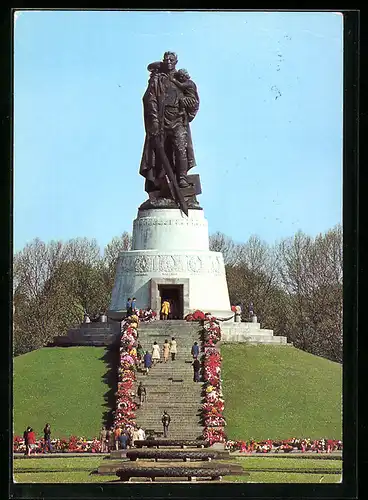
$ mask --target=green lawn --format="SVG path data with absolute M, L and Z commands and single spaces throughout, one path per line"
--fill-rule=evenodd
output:
M 260 457 L 242 457 L 231 461 L 240 465 L 250 474 L 246 479 L 242 476 L 230 476 L 224 477 L 224 480 L 234 482 L 271 483 L 337 483 L 341 481 L 342 467 L 342 461 L 334 460 L 327 460 L 295 458 L 295 459 Z M 307 470 L 311 472 L 304 472 Z
M 249 476 L 224 476 L 225 481 L 239 482 L 272 483 L 270 482 L 311 483 L 324 483 L 339 482 L 341 478 L 341 461 L 327 460 L 316 460 L 290 459 L 259 457 L 234 458 L 230 461 L 242 465 L 245 470 L 252 469 Z M 118 479 L 115 475 L 103 476 L 92 474 L 103 461 L 102 457 L 77 457 L 75 458 L 64 458 L 18 459 L 14 460 L 14 481 L 23 483 L 82 482 L 105 482 L 114 481 Z M 301 473 L 296 470 L 309 468 L 313 473 Z M 282 472 L 275 472 L 271 469 L 283 469 Z M 325 473 L 326 469 L 334 473 Z M 317 468 L 322 472 L 316 472 Z
M 103 461 L 102 457 L 72 457 L 68 458 L 53 458 L 31 459 L 18 459 L 14 460 L 14 482 L 45 483 L 59 482 L 64 483 L 75 483 L 104 482 L 118 480 L 117 476 L 100 476 L 95 474 L 91 474 Z
M 253 346 L 242 344 L 224 344 L 221 349 L 223 359 L 222 372 L 225 401 L 226 432 L 230 439 L 282 439 L 300 437 L 341 439 L 342 432 L 341 413 L 342 372 L 341 365 L 290 347 L 270 346 Z M 103 413 L 109 409 L 104 397 L 110 389 L 105 377 L 109 367 L 104 360 L 105 348 L 89 347 L 74 347 L 62 348 L 52 347 L 39 350 L 14 358 L 14 431 L 16 435 L 22 434 L 26 426 L 31 425 L 39 438 L 46 421 L 51 424 L 53 437 L 84 436 L 91 438 L 97 435 L 103 420 Z
M 342 367 L 338 364 L 291 347 L 264 345 L 226 344 L 221 347 L 223 359 L 222 367 L 223 389 L 225 401 L 225 417 L 227 421 L 226 433 L 230 439 L 284 439 L 299 437 L 342 439 Z
M 37 436 L 41 437 L 45 422 L 51 423 L 52 437 L 67 437 L 71 435 L 84 436 L 91 438 L 97 435 L 102 424 L 103 413 L 108 409 L 105 405 L 104 395 L 110 389 L 103 380 L 108 367 L 102 358 L 106 352 L 104 348 L 90 347 L 75 347 L 61 348 L 54 347 L 40 349 L 15 358 L 14 365 L 13 393 L 14 401 L 14 435 L 22 435 L 25 428 L 29 425 L 33 427 Z

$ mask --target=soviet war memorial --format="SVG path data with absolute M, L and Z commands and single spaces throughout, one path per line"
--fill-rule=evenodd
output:
M 14 380 L 13 385 L 13 476 L 16 483 L 101 483 L 121 486 L 127 483 L 220 483 L 340 483 L 342 479 L 342 242 L 340 186 L 341 118 L 340 96 L 342 22 L 330 13 L 298 13 L 220 13 L 19 11 L 15 19 L 15 231 L 13 305 Z M 310 102 L 298 88 L 312 71 L 315 76 L 306 84 L 324 104 L 320 127 L 308 122 Z M 314 54 L 326 51 L 326 63 L 316 62 Z M 308 33 L 325 29 L 326 35 L 312 39 Z M 307 70 L 297 66 L 303 49 Z M 335 87 L 324 87 L 330 70 Z M 329 149 L 319 137 L 323 132 L 329 137 Z M 235 48 L 247 45 L 244 56 Z M 167 33 L 157 28 L 167 22 Z

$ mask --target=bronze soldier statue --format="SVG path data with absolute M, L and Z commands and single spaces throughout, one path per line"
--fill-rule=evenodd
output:
M 144 119 L 146 134 L 140 169 L 140 174 L 145 177 L 145 189 L 151 199 L 141 206 L 172 206 L 179 206 L 187 213 L 186 208 L 199 208 L 195 195 L 200 193 L 199 176 L 187 176 L 188 171 L 196 165 L 189 123 L 194 119 L 199 108 L 199 99 L 196 86 L 185 69 L 175 70 L 178 59 L 174 52 L 165 52 L 164 56 L 162 61 L 149 64 L 147 69 L 151 72 L 147 89 L 143 97 Z

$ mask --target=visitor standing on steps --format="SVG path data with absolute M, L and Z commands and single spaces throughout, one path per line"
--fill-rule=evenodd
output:
M 152 348 L 152 358 L 154 365 L 160 360 L 160 346 L 158 345 L 156 341 L 155 341 Z
M 240 303 L 238 302 L 235 308 L 235 322 L 241 322 L 242 308 Z
M 167 339 L 165 339 L 165 343 L 163 345 L 163 354 L 164 362 L 166 363 L 168 361 L 170 350 L 170 345 Z
M 129 448 L 133 446 L 133 433 L 134 429 L 133 427 L 129 427 L 126 432 L 127 432 L 128 440 L 127 444 Z
M 139 426 L 138 429 L 137 433 L 138 435 L 138 439 L 140 440 L 144 440 L 146 439 L 146 435 L 144 430 L 143 430 L 141 426 Z
M 131 302 L 131 306 L 132 312 L 134 314 L 136 311 L 136 299 L 134 296 Z
M 199 382 L 200 380 L 200 375 L 199 377 L 200 372 L 201 364 L 197 357 L 195 358 L 192 364 L 194 372 L 193 379 L 194 382 Z
M 197 342 L 194 342 L 193 346 L 192 344 L 191 353 L 193 358 L 196 359 L 198 357 L 199 353 L 199 347 Z
M 142 381 L 141 381 L 138 386 L 137 391 L 137 395 L 139 398 L 140 405 L 144 402 L 146 401 L 146 389 L 143 385 Z
M 114 430 L 114 436 L 115 446 L 115 450 L 118 450 L 119 448 L 119 444 L 121 432 L 121 428 L 117 426 L 116 426 Z
M 170 350 L 172 361 L 174 361 L 176 357 L 177 351 L 177 345 L 176 341 L 174 337 L 172 337 L 172 339 L 170 343 Z
M 34 432 L 32 428 L 31 427 L 27 428 L 29 429 L 27 434 L 28 450 L 28 456 L 30 456 L 31 451 L 36 449 L 36 437 Z
M 109 451 L 110 451 L 114 450 L 115 446 L 115 432 L 114 434 L 115 428 L 113 427 L 110 428 L 109 445 Z
M 28 455 L 29 453 L 28 435 L 31 429 L 30 427 L 27 427 L 23 434 L 23 437 L 25 445 L 26 450 L 25 451 L 25 455 Z
M 139 440 L 140 439 L 139 436 L 138 427 L 135 427 L 133 431 L 132 440 L 132 444 L 134 448 L 135 445 L 135 441 Z
M 106 443 L 107 435 L 107 431 L 105 427 L 102 427 L 99 438 L 101 443 L 101 452 L 104 453 L 108 450 L 105 449 L 107 448 Z
M 168 316 L 170 312 L 170 304 L 168 300 L 166 298 L 162 304 L 161 310 L 162 318 L 163 320 L 167 320 Z
M 144 356 L 144 362 L 145 374 L 148 375 L 149 370 L 152 366 L 152 355 L 148 352 L 150 351 L 146 351 L 145 355 Z
M 107 443 L 107 451 L 110 452 L 114 447 L 114 434 L 113 429 L 112 427 L 107 429 L 106 439 Z
M 141 344 L 139 343 L 138 342 L 137 351 L 137 358 L 140 369 L 143 363 L 144 357 L 145 352 Z
M 131 316 L 132 314 L 132 302 L 131 298 L 128 298 L 126 304 L 127 317 Z
M 121 434 L 120 434 L 119 438 L 121 449 L 127 449 L 127 445 L 128 443 L 129 437 L 126 430 L 122 430 Z
M 162 416 L 162 419 L 161 419 L 163 426 L 164 436 L 165 438 L 168 437 L 168 431 L 169 425 L 171 421 L 170 415 L 168 414 L 166 410 L 165 410 Z
M 49 424 L 47 422 L 46 424 L 43 431 L 44 433 L 44 449 L 45 453 L 47 448 L 50 453 L 52 452 L 51 439 L 51 428 Z

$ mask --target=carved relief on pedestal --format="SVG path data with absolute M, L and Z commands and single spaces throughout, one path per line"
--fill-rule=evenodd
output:
M 198 220 L 188 219 L 168 219 L 150 218 L 142 218 L 134 220 L 134 228 L 139 227 L 157 226 L 166 225 L 180 226 L 201 227 L 207 227 L 207 222 Z
M 123 274 L 130 273 L 148 273 L 155 272 L 168 274 L 169 273 L 206 274 L 220 275 L 224 273 L 224 266 L 222 260 L 219 256 L 211 255 L 186 255 L 125 255 L 121 258 L 118 272 L 120 278 Z
M 211 267 L 210 272 L 216 275 L 220 275 L 224 268 L 221 261 L 220 257 L 216 256 L 217 257 L 212 257 L 211 262 Z
M 160 272 L 169 273 L 175 271 L 175 261 L 174 256 L 168 255 L 161 255 L 159 259 L 159 270 Z
M 178 256 L 173 256 L 173 257 L 175 264 L 175 271 L 180 272 L 185 272 L 186 270 L 186 268 L 184 256 L 180 255 L 176 255 Z
M 132 260 L 130 256 L 125 256 L 121 258 L 120 265 L 121 274 L 126 273 L 124 272 L 129 272 L 133 269 L 131 269 L 132 264 Z
M 201 257 L 193 255 L 195 256 L 189 256 L 188 259 L 187 263 L 188 265 L 188 270 L 194 273 L 197 273 L 201 271 L 203 266 L 202 263 Z
M 133 262 L 133 270 L 136 272 L 141 273 L 145 273 L 150 272 L 154 269 L 152 269 L 153 260 L 151 256 L 150 256 L 140 255 L 142 256 L 138 256 L 134 257 Z

